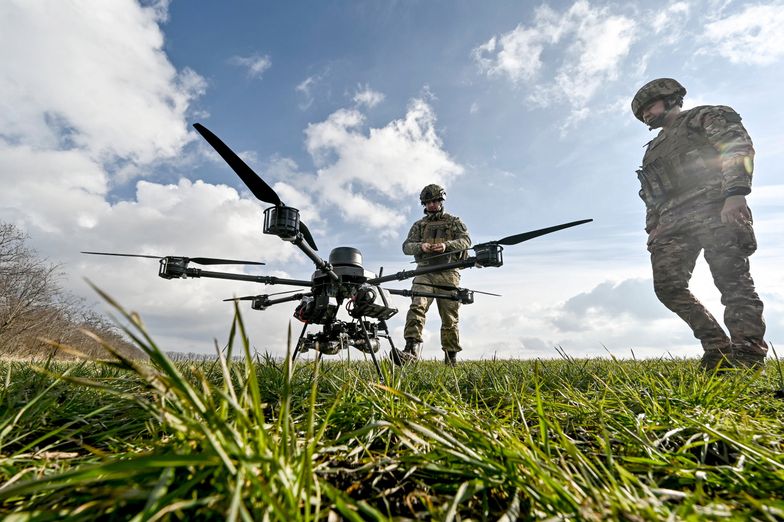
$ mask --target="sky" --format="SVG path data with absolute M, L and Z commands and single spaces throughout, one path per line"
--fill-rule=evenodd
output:
M 262 233 L 263 205 L 191 127 L 196 121 L 208 127 L 245 160 L 309 225 L 323 258 L 338 245 L 359 248 L 367 271 L 389 273 L 413 268 L 400 247 L 412 223 L 423 215 L 417 196 L 424 185 L 437 182 L 447 189 L 446 210 L 464 220 L 475 243 L 587 217 L 595 221 L 504 249 L 504 267 L 463 270 L 461 286 L 503 295 L 477 295 L 475 303 L 460 308 L 462 358 L 553 358 L 562 351 L 574 357 L 696 357 L 701 349 L 688 328 L 658 302 L 653 292 L 636 170 L 652 133 L 631 115 L 630 100 L 640 86 L 656 77 L 675 77 L 688 89 L 684 108 L 707 104 L 730 105 L 740 113 L 756 147 L 754 187 L 749 198 L 760 248 L 751 258 L 751 271 L 765 306 L 769 343 L 784 339 L 784 277 L 779 266 L 784 249 L 784 184 L 778 176 L 784 155 L 780 93 L 784 80 L 784 1 L 695 0 L 664 3 L 577 1 L 480 3 L 467 0 L 369 2 L 339 1 L 314 2 L 78 0 L 1 0 L 0 13 L 0 220 L 21 226 L 40 255 L 62 266 L 65 287 L 102 311 L 108 308 L 86 283 L 88 279 L 140 316 L 164 350 L 207 353 L 226 341 L 234 312 L 229 297 L 283 291 L 291 288 L 202 279 L 166 280 L 157 277 L 157 261 L 80 255 L 82 250 L 159 255 L 206 256 L 264 261 L 265 267 L 227 267 L 231 271 L 308 280 L 314 265 L 294 246 Z M 282 304 L 262 312 L 241 308 L 256 350 L 283 354 L 295 304 Z M 724 313 L 704 260 L 699 260 L 692 283 L 693 291 L 719 319 Z M 440 357 L 439 318 L 435 308 L 428 314 L 423 357 Z M 408 299 L 392 297 L 399 312 L 388 324 L 400 344 Z

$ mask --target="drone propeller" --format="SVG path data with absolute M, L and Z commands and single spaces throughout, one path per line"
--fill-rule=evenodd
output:
M 193 126 L 202 136 L 218 153 L 235 172 L 255 197 L 261 201 L 273 204 L 277 207 L 285 206 L 279 197 L 276 192 L 218 137 L 208 129 L 199 123 L 195 123 Z M 314 250 L 318 250 L 314 240 L 307 226 L 301 220 L 298 227 L 302 233 L 305 240 Z
M 260 262 L 227 259 L 203 257 L 193 257 L 195 258 L 182 257 L 189 262 L 204 265 L 232 264 L 251 265 L 266 265 L 262 262 Z M 158 259 L 158 260 L 173 256 L 158 256 L 152 255 L 132 254 L 96 252 L 81 251 L 82 254 L 116 256 Z
M 431 287 L 444 290 L 456 292 L 463 291 L 467 290 L 471 292 L 476 293 L 493 296 L 500 296 L 502 295 L 483 291 L 466 289 L 449 285 L 444 285 L 425 283 L 415 283 L 414 284 Z
M 505 237 L 501 239 L 478 244 L 468 248 L 446 252 L 428 257 L 428 261 L 441 257 L 450 255 L 486 245 L 499 245 L 511 246 L 547 234 L 593 221 L 593 219 L 585 219 L 540 229 Z M 410 263 L 417 263 L 416 259 Z
M 253 300 L 259 297 L 259 295 L 255 295 L 251 296 L 245 296 L 226 299 L 222 300 L 225 302 L 232 301 L 238 301 Z M 264 294 L 263 293 L 264 297 L 269 297 L 273 296 L 305 291 L 305 289 L 297 289 L 269 294 Z
M 528 240 L 544 235 L 567 228 L 573 227 L 579 225 L 593 221 L 593 219 L 585 219 L 536 230 L 514 235 L 508 236 L 499 240 L 486 243 L 484 244 L 499 244 L 508 246 L 515 245 Z

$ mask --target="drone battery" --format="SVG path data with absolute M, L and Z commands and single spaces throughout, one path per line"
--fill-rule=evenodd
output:
M 368 346 L 364 338 L 362 338 L 355 340 L 353 346 L 357 349 L 365 353 L 372 353 L 370 352 L 376 353 L 380 348 L 380 343 L 379 339 L 374 337 L 375 338 L 370 338 L 370 347 L 368 350 Z
M 275 235 L 285 240 L 291 240 L 295 239 L 299 231 L 299 212 L 297 208 L 283 206 L 269 207 L 264 212 L 264 224 L 263 233 L 268 234 Z
M 367 317 L 384 320 L 387 320 L 394 316 L 398 311 L 397 309 L 374 303 L 359 303 L 353 307 L 349 313 L 352 317 L 356 318 Z

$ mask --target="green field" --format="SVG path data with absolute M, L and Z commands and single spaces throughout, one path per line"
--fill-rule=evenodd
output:
M 8 520 L 341 520 L 404 519 L 445 520 L 671 520 L 694 519 L 781 520 L 784 514 L 784 401 L 774 393 L 782 385 L 777 361 L 769 361 L 765 375 L 741 370 L 714 376 L 701 372 L 693 360 L 645 360 L 465 361 L 452 368 L 436 362 L 422 362 L 398 370 L 385 363 L 385 384 L 380 384 L 371 363 L 328 360 L 296 364 L 293 368 L 271 358 L 253 357 L 239 318 L 235 323 L 228 360 L 172 363 L 139 328 L 134 335 L 151 360 L 145 363 L 2 362 L 0 366 L 0 512 Z

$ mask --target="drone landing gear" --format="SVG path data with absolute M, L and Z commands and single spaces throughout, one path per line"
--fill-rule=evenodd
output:
M 346 323 L 338 321 L 325 325 L 322 332 L 306 335 L 306 330 L 310 323 L 306 322 L 301 331 L 291 357 L 291 361 L 294 362 L 299 353 L 307 351 L 311 349 L 317 352 L 317 360 L 324 354 L 333 355 L 338 353 L 343 349 L 353 346 L 365 353 L 369 353 L 381 382 L 383 382 L 383 376 L 376 352 L 379 348 L 379 337 L 387 338 L 394 354 L 396 350 L 387 326 L 384 321 L 380 320 L 372 326 L 372 337 L 362 317 L 351 323 Z M 380 330 L 384 334 L 378 334 Z
M 359 322 L 366 344 L 369 349 L 370 354 L 373 362 L 378 374 L 380 382 L 384 383 L 383 382 L 383 377 L 380 366 L 376 357 L 375 352 L 371 347 L 371 343 L 369 335 L 363 321 L 360 318 Z

